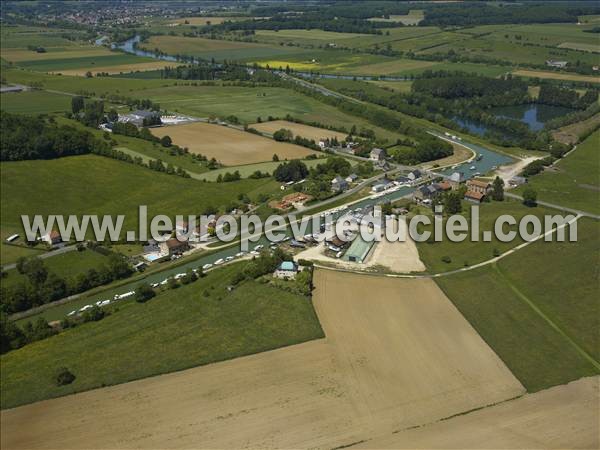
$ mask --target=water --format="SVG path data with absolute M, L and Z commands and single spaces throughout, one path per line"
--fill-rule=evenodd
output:
M 542 130 L 546 122 L 565 115 L 573 111 L 573 109 L 559 106 L 536 104 L 522 104 L 524 105 L 507 106 L 490 108 L 487 111 L 497 117 L 505 118 L 519 121 L 527 125 L 530 130 L 534 132 Z M 466 128 L 470 132 L 483 137 L 487 131 L 492 129 L 481 123 L 458 117 L 454 117 L 453 120 L 462 127 Z
M 112 44 L 112 49 L 118 49 L 124 52 L 132 54 L 143 57 L 147 57 L 166 61 L 177 62 L 178 60 L 173 56 L 165 55 L 147 51 L 136 48 L 136 44 L 140 42 L 141 38 L 139 35 L 136 36 L 118 44 Z

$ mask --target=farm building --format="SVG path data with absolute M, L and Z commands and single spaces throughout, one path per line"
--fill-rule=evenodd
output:
M 354 174 L 351 174 L 345 179 L 347 183 L 352 183 L 357 181 L 359 177 L 357 176 L 359 175 L 352 173 Z
M 292 261 L 283 261 L 275 271 L 273 275 L 274 277 L 282 279 L 294 279 L 299 270 L 298 265 Z
M 274 202 L 269 205 L 274 208 L 284 210 L 294 208 L 298 209 L 303 207 L 307 202 L 313 199 L 313 196 L 300 192 L 295 193 L 284 196 L 279 202 Z
M 437 197 L 442 191 L 438 183 L 433 183 L 425 186 L 422 186 L 414 192 L 414 199 L 418 202 L 422 202 L 426 200 L 431 200 Z
M 447 180 L 450 184 L 453 190 L 457 190 L 460 186 L 460 184 L 464 182 L 464 177 L 462 173 L 458 172 L 453 172 L 447 179 Z
M 420 170 L 416 169 L 407 174 L 407 178 L 411 181 L 410 182 L 414 184 L 416 182 L 422 177 L 422 173 Z
M 155 121 L 158 119 L 160 122 L 160 113 L 156 111 L 141 110 L 137 110 L 127 114 L 119 116 L 119 122 L 132 123 L 138 127 L 144 126 L 144 121 Z

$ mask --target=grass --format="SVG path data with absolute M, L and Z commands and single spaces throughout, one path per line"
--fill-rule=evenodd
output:
M 282 162 L 264 162 L 262 163 L 241 165 L 237 166 L 230 166 L 203 173 L 200 178 L 209 181 L 215 181 L 219 175 L 223 175 L 227 172 L 239 171 L 242 178 L 246 178 L 253 173 L 258 170 L 264 173 L 272 173 Z M 308 168 L 310 168 L 325 162 L 322 158 L 317 159 L 307 160 L 301 160 Z
M 10 245 L 4 242 L 0 246 L 0 265 L 4 266 L 5 265 L 14 263 L 21 257 L 39 256 L 44 253 L 44 250 L 35 248 L 27 247 L 23 245 Z M 8 233 L 2 233 L 3 239 L 10 234 Z M 22 243 L 22 241 L 17 241 Z
M 575 349 L 570 340 L 598 358 L 598 306 L 593 280 L 597 278 L 597 264 L 593 263 L 597 257 L 599 240 L 598 223 L 590 220 L 580 220 L 579 243 L 562 244 L 541 242 L 532 244 L 500 261 L 496 268 L 490 266 L 438 279 L 436 281 L 452 301 L 483 338 L 508 366 L 530 393 L 598 373 L 597 369 Z M 542 311 L 544 315 L 559 327 L 561 331 L 554 329 L 521 295 Z
M 581 75 L 575 73 L 561 72 L 552 71 L 530 70 L 517 70 L 512 72 L 514 74 L 522 77 L 560 80 L 581 82 L 600 83 L 600 77 L 595 76 Z
M 193 56 L 205 59 L 228 60 L 246 60 L 250 58 L 267 58 L 279 55 L 285 55 L 299 52 L 297 48 L 284 47 L 272 45 L 219 40 L 194 37 L 172 36 L 167 35 L 165 36 L 153 36 L 149 38 L 147 42 L 140 43 L 138 47 L 151 51 L 158 49 L 168 54 L 175 54 Z
M 0 94 L 0 104 L 2 110 L 14 113 L 27 114 L 36 114 L 51 113 L 69 111 L 71 108 L 71 96 L 60 94 L 34 90 L 15 93 L 8 93 Z
M 96 269 L 107 260 L 106 256 L 92 250 L 76 251 L 76 250 L 43 259 L 44 264 L 48 271 L 57 275 L 63 278 L 73 278 L 82 273 L 86 273 L 90 269 Z M 26 280 L 25 276 L 18 273 L 16 269 L 10 269 L 6 274 L 2 281 L 3 287 L 9 287 Z
M 141 90 L 131 95 L 142 98 L 150 98 L 168 110 L 198 117 L 208 117 L 212 115 L 224 118 L 233 114 L 245 123 L 255 123 L 260 116 L 262 120 L 267 120 L 269 116 L 284 118 L 287 114 L 308 122 L 316 121 L 329 126 L 342 127 L 349 131 L 354 124 L 359 129 L 363 128 L 372 129 L 378 137 L 394 141 L 401 136 L 396 133 L 380 128 L 363 119 L 344 113 L 332 106 L 326 105 L 312 98 L 288 89 L 269 87 L 198 86 L 188 86 L 181 85 Z
M 203 182 L 160 173 L 122 162 L 93 155 L 85 155 L 46 161 L 3 162 L 0 166 L 2 188 L 1 223 L 3 232 L 21 232 L 20 215 L 76 214 L 125 215 L 124 230 L 136 230 L 138 205 L 148 205 L 149 215 L 200 214 L 208 206 L 222 207 L 242 193 L 246 193 L 255 201 L 260 193 L 272 194 L 279 191 L 279 184 L 271 179 L 251 180 L 220 184 Z
M 598 141 L 600 137 L 600 131 L 596 131 L 582 143 L 578 145 L 577 149 L 555 164 L 556 170 L 547 170 L 542 173 L 529 178 L 528 186 L 536 190 L 538 194 L 538 199 L 600 215 L 600 176 L 598 172 Z M 516 192 L 521 194 L 525 187 L 520 187 Z
M 495 220 L 500 216 L 507 214 L 514 216 L 518 223 L 523 216 L 531 214 L 539 217 L 550 213 L 554 214 L 558 212 L 540 207 L 530 208 L 523 206 L 520 201 L 507 199 L 502 202 L 481 203 L 479 210 L 480 219 L 479 224 L 480 230 L 479 241 L 475 242 L 468 238 L 461 242 L 452 242 L 445 236 L 441 242 L 429 242 L 417 243 L 420 257 L 430 273 L 439 273 L 461 268 L 467 265 L 472 265 L 493 258 L 495 249 L 502 253 L 524 242 L 520 237 L 511 242 L 501 242 L 493 236 L 491 242 L 483 242 L 481 233 L 487 229 L 493 233 Z M 470 224 L 470 204 L 464 201 L 463 207 L 464 215 Z M 441 260 L 446 256 L 450 257 L 451 262 L 447 263 Z M 429 226 L 426 230 L 433 231 L 433 226 Z M 518 231 L 515 226 L 510 229 Z
M 145 304 L 131 302 L 112 315 L 98 322 L 85 324 L 56 336 L 30 345 L 2 356 L 1 405 L 5 408 L 68 394 L 242 356 L 323 337 L 323 333 L 309 298 L 293 294 L 268 285 L 253 281 L 246 282 L 231 293 L 225 289 L 239 268 L 238 264 L 215 271 L 193 284 L 162 293 Z M 57 388 L 52 377 L 57 368 L 67 366 L 76 376 L 74 384 Z

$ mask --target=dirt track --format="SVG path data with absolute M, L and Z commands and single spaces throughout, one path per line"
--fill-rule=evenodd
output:
M 216 364 L 38 403 L 2 412 L 2 448 L 238 448 L 243 447 L 282 448 L 330 448 L 365 441 L 416 425 L 430 423 L 451 415 L 518 396 L 525 390 L 430 279 L 404 280 L 319 270 L 315 275 L 315 306 L 327 337 L 321 340 Z
M 191 153 L 201 154 L 210 159 L 214 157 L 224 165 L 231 166 L 271 161 L 274 154 L 278 154 L 279 160 L 303 158 L 316 152 L 300 146 L 282 142 L 277 142 L 271 139 L 224 126 L 199 122 L 194 123 L 156 128 L 151 129 L 152 133 L 160 138 L 168 134 L 174 143 L 182 147 L 187 147 Z

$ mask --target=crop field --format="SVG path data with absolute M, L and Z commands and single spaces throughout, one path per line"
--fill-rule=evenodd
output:
M 584 120 L 565 126 L 553 131 L 552 134 L 555 140 L 567 144 L 577 144 L 582 137 L 596 129 L 600 128 L 600 113 Z
M 74 59 L 90 57 L 101 57 L 114 55 L 114 53 L 103 47 L 85 46 L 73 46 L 64 48 L 60 47 L 56 48 L 47 48 L 45 53 L 38 53 L 34 51 L 25 49 L 3 48 L 0 53 L 1 57 L 8 61 L 25 66 L 38 63 L 41 64 L 41 61 L 56 60 L 63 61 L 69 59 Z
M 283 117 L 288 114 L 308 122 L 317 122 L 332 126 L 345 128 L 349 131 L 354 124 L 359 129 L 364 128 L 373 130 L 378 138 L 395 141 L 400 135 L 376 126 L 361 118 L 349 115 L 332 106 L 326 105 L 312 98 L 290 90 L 281 88 L 264 87 L 184 86 L 179 85 L 152 89 L 141 90 L 131 93 L 133 97 L 150 98 L 172 112 L 178 112 L 198 117 L 208 117 L 213 116 L 224 118 L 233 114 L 245 123 L 256 123 L 259 116 L 263 120 L 267 120 L 269 116 L 276 117 Z M 134 82 L 136 80 L 124 79 L 121 81 Z M 148 82 L 162 80 L 142 80 Z
M 590 212 L 596 214 L 600 214 L 600 181 L 598 173 L 598 141 L 600 137 L 600 131 L 596 131 L 582 143 L 578 145 L 576 150 L 555 164 L 555 169 L 547 170 L 540 174 L 530 177 L 528 185 L 537 191 L 539 200 L 544 200 L 558 204 Z M 523 188 L 519 188 L 517 192 L 522 192 Z
M 138 446 L 191 446 L 201 434 L 206 447 L 272 446 L 277 447 L 334 447 L 434 421 L 457 413 L 522 395 L 524 389 L 431 280 L 398 280 L 318 270 L 315 275 L 316 288 L 313 301 L 326 338 L 273 351 L 18 408 L 2 412 L 2 445 L 13 448 L 64 447 L 80 446 L 93 447 L 100 439 L 103 446 L 113 447 L 132 438 Z M 108 381 L 121 371 L 92 372 L 91 367 L 103 367 L 93 355 L 124 344 L 143 343 L 145 352 L 127 352 L 129 359 L 144 355 L 144 364 L 122 364 L 122 370 L 145 370 L 154 365 L 154 354 L 162 354 L 157 363 L 164 366 L 180 354 L 182 342 L 196 341 L 190 337 L 203 335 L 197 321 L 217 320 L 217 326 L 244 316 L 243 311 L 251 311 L 256 303 L 269 306 L 264 320 L 241 320 L 249 329 L 247 341 L 252 342 L 254 324 L 273 330 L 294 312 L 289 324 L 318 336 L 320 329 L 296 326 L 299 307 L 290 298 L 265 296 L 250 302 L 240 288 L 227 295 L 220 282 L 214 292 L 201 301 L 181 293 L 198 290 L 193 285 L 121 311 L 102 321 L 72 331 L 28 347 L 51 344 L 53 340 L 71 340 L 69 333 L 81 332 L 87 336 L 74 346 L 85 348 L 100 327 L 114 326 L 129 339 L 95 340 L 95 352 L 76 351 L 77 358 L 90 361 L 78 370 Z M 3 369 L 9 371 L 2 384 L 8 389 L 13 365 L 24 363 L 18 355 L 29 347 L 3 356 Z M 157 333 L 151 322 L 158 315 L 173 315 L 172 325 Z M 146 343 L 168 332 L 181 337 L 150 347 Z M 45 377 L 35 370 L 26 373 L 39 378 L 35 391 L 47 388 Z M 205 342 L 189 348 L 185 358 L 202 353 Z M 77 409 L 93 401 L 93 412 L 82 416 Z M 66 358 L 64 349 L 52 352 L 53 358 Z M 210 283 L 214 273 L 196 283 Z M 70 433 L 57 432 L 68 423 Z M 194 323 L 190 331 L 180 321 Z M 135 411 L 136 420 L 123 420 Z M 217 295 L 225 297 L 213 307 Z M 112 351 L 113 358 L 126 352 Z M 177 351 L 164 351 L 176 344 Z M 183 434 L 176 424 L 187 427 Z M 374 298 L 370 295 L 374 290 L 381 294 Z M 236 343 L 234 335 L 225 342 Z M 135 313 L 137 320 L 125 320 Z M 224 348 L 221 339 L 216 349 Z M 304 299 L 306 311 L 311 304 Z
M 138 205 L 148 205 L 149 215 L 164 214 L 200 214 L 207 206 L 222 207 L 243 192 L 255 200 L 260 193 L 272 194 L 279 191 L 279 184 L 270 179 L 248 180 L 225 184 L 207 183 L 160 173 L 118 161 L 93 155 L 84 155 L 45 161 L 4 162 L 0 165 L 3 200 L 1 206 L 1 228 L 3 233 L 21 232 L 21 215 L 76 214 L 125 215 L 124 230 L 137 230 Z
M 267 58 L 279 55 L 284 55 L 296 53 L 301 50 L 291 47 L 280 47 L 280 46 L 209 39 L 195 37 L 194 38 L 179 36 L 153 36 L 146 42 L 140 43 L 140 47 L 151 51 L 158 49 L 169 54 L 177 54 L 193 56 L 206 59 L 227 60 L 247 60 L 251 58 Z
M 591 449 L 600 447 L 600 420 L 598 406 L 600 399 L 600 377 L 590 377 L 533 394 L 529 394 L 514 400 L 411 430 L 405 430 L 361 443 L 352 448 L 385 449 L 414 448 L 427 449 L 457 448 L 468 449 L 479 449 L 484 442 L 486 448 L 507 449 L 532 448 L 586 448 Z
M 302 137 L 307 139 L 311 139 L 318 143 L 321 140 L 337 138 L 339 141 L 344 140 L 347 136 L 347 134 L 297 123 L 281 120 L 250 124 L 250 127 L 254 128 L 263 133 L 271 134 L 283 128 L 292 131 L 293 135 Z
M 74 58 L 48 59 L 24 61 L 19 63 L 20 66 L 35 71 L 64 73 L 65 75 L 85 73 L 86 71 L 101 72 L 106 68 L 111 67 L 121 67 L 120 71 L 128 71 L 135 70 L 134 66 L 141 65 L 140 70 L 144 69 L 155 68 L 159 65 L 165 66 L 165 61 L 157 61 L 150 58 L 142 58 L 137 56 L 115 52 L 108 55 L 92 56 L 85 56 Z M 130 69 L 123 69 L 130 67 Z
M 75 41 L 65 38 L 64 34 L 83 37 L 83 33 L 78 31 L 55 28 L 50 28 L 34 26 L 14 25 L 3 24 L 2 29 L 0 32 L 2 50 L 7 49 L 23 49 L 29 46 L 40 46 L 50 50 L 52 47 L 58 49 L 80 45 L 80 42 Z
M 103 320 L 72 329 L 53 337 L 2 356 L 2 408 L 91 389 L 241 356 L 322 337 L 322 332 L 309 298 L 253 281 L 247 282 L 231 293 L 226 288 L 238 268 L 239 264 L 209 274 L 196 283 L 161 293 L 146 304 L 131 302 Z M 53 369 L 68 365 L 77 375 L 77 381 L 66 388 L 57 388 L 52 382 Z M 23 369 L 30 377 L 26 383 L 22 378 Z
M 513 75 L 516 75 L 524 77 L 535 78 L 549 79 L 571 81 L 575 81 L 595 83 L 600 83 L 600 77 L 595 76 L 581 75 L 573 73 L 559 72 L 520 69 L 518 70 L 512 71 Z
M 175 19 L 167 19 L 168 24 L 188 25 L 203 26 L 209 24 L 216 25 L 222 23 L 226 21 L 233 21 L 246 20 L 251 19 L 251 17 L 221 16 L 204 16 L 200 17 L 183 17 Z
M 6 93 L 0 94 L 0 101 L 1 109 L 8 112 L 26 114 L 34 114 L 51 113 L 69 111 L 71 108 L 71 96 L 60 94 L 34 90 L 15 93 Z
M 436 279 L 439 285 L 461 312 L 530 392 L 569 382 L 578 378 L 598 374 L 599 370 L 579 349 L 598 362 L 598 307 L 593 280 L 598 280 L 598 266 L 595 262 L 600 244 L 600 230 L 597 222 L 590 219 L 579 219 L 578 224 L 578 243 L 558 243 L 536 242 L 501 260 L 495 265 Z
M 369 39 L 371 35 L 354 33 L 348 33 L 325 31 L 316 29 L 312 30 L 285 29 L 280 31 L 264 30 L 256 30 L 255 38 L 260 42 L 274 43 L 279 44 L 280 42 L 287 43 L 293 43 L 301 45 L 327 45 L 331 44 L 344 45 L 346 40 L 355 39 Z
M 8 83 L 18 83 L 26 85 L 30 85 L 35 84 L 40 86 L 44 89 L 61 91 L 76 94 L 81 92 L 85 92 L 89 95 L 104 96 L 112 94 L 130 95 L 135 91 L 142 91 L 148 89 L 163 87 L 167 87 L 177 83 L 177 80 L 149 79 L 116 78 L 112 77 L 97 77 L 89 78 L 77 76 L 71 76 L 51 74 L 15 69 L 2 69 L 2 76 L 6 79 Z
M 274 154 L 278 155 L 280 160 L 293 159 L 301 159 L 315 152 L 307 148 L 291 144 L 279 142 L 254 134 L 223 126 L 198 122 L 188 124 L 150 129 L 154 135 L 160 137 L 167 135 L 171 137 L 174 143 L 182 147 L 187 147 L 190 152 L 204 155 L 209 159 L 213 157 L 223 164 L 230 166 L 262 162 L 271 160 Z

